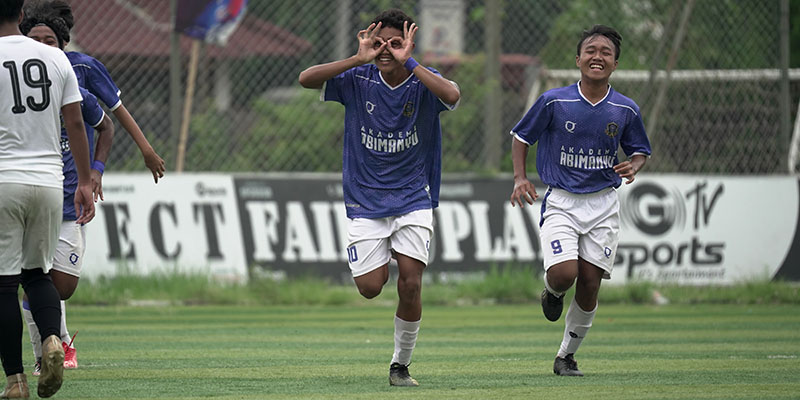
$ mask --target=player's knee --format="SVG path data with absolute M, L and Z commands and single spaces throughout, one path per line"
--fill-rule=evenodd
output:
M 546 273 L 546 277 L 551 288 L 557 291 L 563 292 L 572 287 L 578 275 L 577 263 L 571 262 L 565 262 L 553 266 L 548 269 Z
M 577 289 L 584 293 L 595 297 L 599 291 L 601 282 L 598 280 L 587 280 L 579 279 L 577 283 Z
M 361 295 L 366 298 L 369 299 L 376 297 L 381 293 L 383 287 L 388 280 L 388 269 L 384 266 L 361 276 L 354 278 L 355 283 Z
M 398 280 L 398 292 L 401 297 L 412 298 L 418 296 L 421 290 L 421 280 L 416 277 L 409 277 Z
M 75 287 L 69 288 L 62 288 L 56 287 L 57 290 L 59 294 L 61 300 L 67 300 L 73 295 L 75 291 Z
M 551 288 L 556 291 L 561 292 L 565 292 L 571 288 L 575 282 L 575 277 L 568 274 L 552 274 L 548 271 L 546 277 Z
M 372 299 L 380 294 L 382 290 L 382 285 L 370 284 L 365 284 L 361 285 L 358 285 L 359 293 L 364 297 L 368 299 Z
M 54 270 L 50 272 L 52 281 L 58 292 L 61 300 L 68 300 L 74 293 L 77 287 L 80 278 Z

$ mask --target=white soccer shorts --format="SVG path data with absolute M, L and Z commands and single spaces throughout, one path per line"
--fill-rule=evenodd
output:
M 574 194 L 561 189 L 549 188 L 543 199 L 540 235 L 545 272 L 553 265 L 566 261 L 581 258 L 604 270 L 604 279 L 610 279 L 619 239 L 619 201 L 617 191 L 611 188 L 588 194 Z
M 61 228 L 53 262 L 53 270 L 59 271 L 76 277 L 80 277 L 83 258 L 85 250 L 85 226 L 74 223 L 76 221 L 62 221 Z
M 392 256 L 392 251 L 418 260 L 427 265 L 429 254 L 430 242 L 433 231 L 433 213 L 431 209 L 416 210 L 403 215 L 375 219 L 363 218 L 350 219 L 348 229 L 348 245 L 347 250 L 348 262 L 354 278 L 370 272 L 388 263 Z
M 0 275 L 6 276 L 20 274 L 23 268 L 28 269 L 42 268 L 45 273 L 50 270 L 62 218 L 63 193 L 61 189 L 33 185 L 10 183 L 0 183 L 0 261 Z

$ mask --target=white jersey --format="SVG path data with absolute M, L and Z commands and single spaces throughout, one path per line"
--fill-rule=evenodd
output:
M 60 139 L 61 124 L 60 113 L 62 106 L 81 101 L 82 97 L 79 91 L 77 79 L 69 61 L 62 50 L 42 44 L 22 35 L 0 36 L 0 108 L 0 183 L 13 183 L 62 188 L 62 159 Z

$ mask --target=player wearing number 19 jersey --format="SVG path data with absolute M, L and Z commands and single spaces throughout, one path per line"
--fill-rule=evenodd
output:
M 76 223 L 88 223 L 94 215 L 89 168 L 88 144 L 79 105 L 81 99 L 75 75 L 65 55 L 59 50 L 36 42 L 21 35 L 18 25 L 22 16 L 23 0 L 7 0 L 0 3 L 0 101 L 0 227 L 0 311 L 0 319 L 3 325 L 0 337 L 0 351 L 7 384 L 0 398 L 29 398 L 26 376 L 23 371 L 21 348 L 22 323 L 18 300 L 18 287 L 21 282 L 29 299 L 32 313 L 38 322 L 43 344 L 43 370 L 38 382 L 38 397 L 51 397 L 62 386 L 64 353 L 58 336 L 60 315 L 59 296 L 47 273 L 51 266 L 61 220 L 62 204 L 62 183 L 59 111 L 63 116 L 78 171 L 79 183 L 75 194 L 76 208 L 80 213 Z
M 428 251 L 433 228 L 433 210 L 438 204 L 441 163 L 441 134 L 439 112 L 455 109 L 461 94 L 454 83 L 443 78 L 437 71 L 420 66 L 411 56 L 417 26 L 402 10 L 386 10 L 376 17 L 368 28 L 358 33 L 359 49 L 356 55 L 343 60 L 313 66 L 302 72 L 299 79 L 304 88 L 322 88 L 322 100 L 339 102 L 345 106 L 343 166 L 343 186 L 346 211 L 349 219 L 347 252 L 352 275 L 361 294 L 367 298 L 378 296 L 388 279 L 388 266 L 391 258 L 396 257 L 399 271 L 398 286 L 399 303 L 395 315 L 395 349 L 390 366 L 389 383 L 393 386 L 417 386 L 418 382 L 409 376 L 408 368 L 419 330 L 421 315 L 421 277 L 428 260 Z
M 617 247 L 619 231 L 619 203 L 616 191 L 624 179 L 630 184 L 651 152 L 639 108 L 633 101 L 617 92 L 609 84 L 610 75 L 617 67 L 621 38 L 613 28 L 598 25 L 584 32 L 577 48 L 576 63 L 581 72 L 581 80 L 575 84 L 545 92 L 513 129 L 512 157 L 514 168 L 514 188 L 511 198 L 512 205 L 531 204 L 539 196 L 526 176 L 525 167 L 528 146 L 538 142 L 537 167 L 541 179 L 548 187 L 541 206 L 540 235 L 545 270 L 542 306 L 546 318 L 552 321 L 559 320 L 563 307 L 563 296 L 572 285 L 576 285 L 575 296 L 566 315 L 563 340 L 554 362 L 554 372 L 559 375 L 583 376 L 573 356 L 592 324 L 597 308 L 597 297 L 601 280 L 610 278 Z M 619 163 L 617 151 L 620 147 L 630 159 Z

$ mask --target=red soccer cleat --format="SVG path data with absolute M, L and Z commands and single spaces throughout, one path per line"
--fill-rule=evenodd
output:
M 63 347 L 65 355 L 63 366 L 66 369 L 73 369 L 78 368 L 78 364 L 76 356 L 76 349 L 72 345 L 74 339 L 78 332 L 76 331 L 72 337 L 70 343 L 62 342 Z

